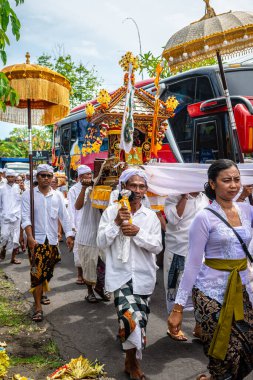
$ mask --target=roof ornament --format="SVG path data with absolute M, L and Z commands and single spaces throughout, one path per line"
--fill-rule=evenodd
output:
M 30 54 L 28 51 L 25 56 L 26 58 L 26 64 L 30 64 Z
M 210 0 L 202 0 L 205 2 L 206 6 L 205 10 L 205 14 L 199 21 L 211 18 L 216 16 L 216 14 L 214 10 L 214 8 L 212 8 L 210 4 Z

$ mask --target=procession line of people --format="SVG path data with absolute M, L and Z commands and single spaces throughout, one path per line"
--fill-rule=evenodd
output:
M 119 328 L 119 335 L 125 355 L 124 370 L 131 379 L 146 379 L 141 367 L 142 352 L 147 342 L 146 329 L 150 312 L 150 300 L 156 284 L 156 257 L 163 250 L 162 232 L 165 228 L 164 275 L 165 297 L 168 314 L 168 335 L 173 339 L 183 341 L 188 340 L 182 330 L 183 309 L 194 309 L 196 325 L 192 334 L 202 340 L 205 354 L 209 357 L 208 374 L 199 374 L 198 379 L 220 380 L 224 379 L 241 380 L 253 370 L 253 308 L 252 271 L 247 261 L 251 257 L 247 249 L 252 238 L 253 207 L 244 200 L 252 191 L 251 185 L 242 189 L 239 170 L 231 160 L 218 160 L 209 167 L 207 183 L 203 192 L 168 197 L 165 203 L 164 217 L 151 210 L 146 194 L 148 186 L 145 171 L 139 168 L 125 168 L 119 179 L 119 188 L 113 193 L 111 203 L 103 212 L 93 207 L 90 196 L 93 187 L 92 172 L 87 165 L 78 166 L 78 181 L 68 192 L 68 210 L 66 206 L 66 200 L 58 188 L 57 178 L 54 177 L 53 168 L 48 165 L 39 165 L 34 179 L 34 232 L 31 224 L 29 190 L 25 190 L 24 183 L 10 171 L 6 172 L 5 179 L 0 175 L 0 200 L 1 222 L 0 246 L 11 258 L 11 262 L 17 264 L 16 253 L 20 243 L 27 242 L 30 265 L 31 289 L 34 299 L 34 313 L 32 318 L 36 323 L 43 320 L 42 306 L 51 302 L 46 293 L 50 290 L 49 283 L 53 276 L 55 265 L 61 260 L 58 243 L 63 229 L 69 249 L 74 251 L 74 261 L 77 268 L 77 284 L 84 284 L 87 288 L 86 302 L 96 303 L 100 300 L 108 302 L 113 293 Z

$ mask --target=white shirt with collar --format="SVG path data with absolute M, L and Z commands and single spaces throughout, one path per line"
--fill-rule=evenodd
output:
M 183 213 L 181 217 L 178 216 L 177 209 L 176 207 L 179 201 L 182 197 L 181 195 L 169 196 L 165 201 L 164 213 L 165 213 L 167 221 L 165 236 L 165 253 L 169 251 L 175 254 L 186 257 L 188 253 L 189 231 L 190 225 L 194 218 L 198 212 L 206 207 L 210 204 L 208 199 L 204 193 L 200 193 L 195 197 L 189 195 L 189 199 L 186 201 L 186 205 Z
M 156 268 L 155 255 L 160 253 L 162 249 L 161 228 L 160 222 L 155 213 L 155 212 L 143 206 L 132 216 L 132 223 L 140 228 L 136 236 L 131 237 L 130 244 L 130 253 L 128 261 L 124 263 L 117 257 L 121 248 L 120 227 L 116 225 L 114 221 L 118 212 L 118 205 L 111 205 L 102 214 L 98 230 L 97 240 L 97 244 L 100 249 L 104 251 L 106 258 L 106 269 L 105 286 L 108 291 L 113 292 L 132 279 L 133 285 L 133 293 L 143 295 L 151 295 L 154 289 L 156 280 Z
M 57 245 L 58 241 L 58 218 L 61 223 L 66 236 L 66 237 L 73 236 L 72 228 L 69 216 L 63 200 L 59 193 L 51 189 L 47 195 L 42 194 L 37 186 L 34 189 L 34 209 L 35 231 L 35 239 L 39 244 L 43 244 L 47 238 L 50 245 Z M 22 228 L 24 229 L 31 224 L 30 213 L 30 190 L 26 190 L 22 196 Z
M 14 222 L 21 218 L 21 196 L 19 186 L 16 184 L 10 185 L 6 182 L 0 189 L 0 205 L 1 219 L 1 223 L 7 223 Z
M 78 230 L 78 226 L 79 226 L 82 214 L 82 208 L 79 210 L 76 209 L 75 206 L 76 201 L 82 189 L 82 184 L 79 182 L 76 183 L 76 184 L 71 187 L 69 191 L 67 196 L 68 200 L 68 209 L 70 217 L 72 224 L 72 228 L 74 228 L 77 232 Z

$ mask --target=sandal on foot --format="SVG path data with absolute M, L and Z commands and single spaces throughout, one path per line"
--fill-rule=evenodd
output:
M 33 317 L 32 315 L 32 320 L 35 322 L 42 322 L 43 320 L 43 312 L 41 309 L 40 311 L 34 312 Z
M 81 279 L 77 279 L 75 283 L 78 285 L 85 285 L 85 281 Z
M 98 300 L 93 293 L 89 294 L 85 297 L 85 299 L 86 301 L 90 303 L 96 303 L 100 302 Z
M 50 300 L 46 295 L 43 295 L 41 298 L 41 304 L 45 305 L 49 305 L 51 301 Z
M 186 341 L 188 340 L 186 336 L 184 334 L 182 330 L 179 330 L 178 334 L 175 334 L 171 333 L 169 329 L 167 331 L 167 335 L 172 339 L 178 341 Z
M 196 380 L 210 380 L 213 378 L 211 376 L 203 374 L 201 374 L 197 376 Z
M 100 289 L 94 288 L 94 291 L 101 297 L 103 301 L 108 302 L 110 301 L 111 297 L 110 293 L 104 290 L 105 289 Z
M 21 264 L 21 261 L 16 259 L 12 260 L 9 262 L 12 264 Z

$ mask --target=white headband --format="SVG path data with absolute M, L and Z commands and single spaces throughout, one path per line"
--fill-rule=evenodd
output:
M 77 170 L 78 172 L 78 176 L 82 175 L 83 174 L 91 173 L 92 172 L 89 166 L 85 165 L 80 165 Z
M 123 183 L 125 184 L 131 177 L 136 175 L 144 179 L 147 184 L 147 178 L 146 173 L 142 170 L 138 168 L 130 168 L 125 170 L 124 170 L 121 175 L 119 179 L 119 189 L 121 192 L 121 184 Z

